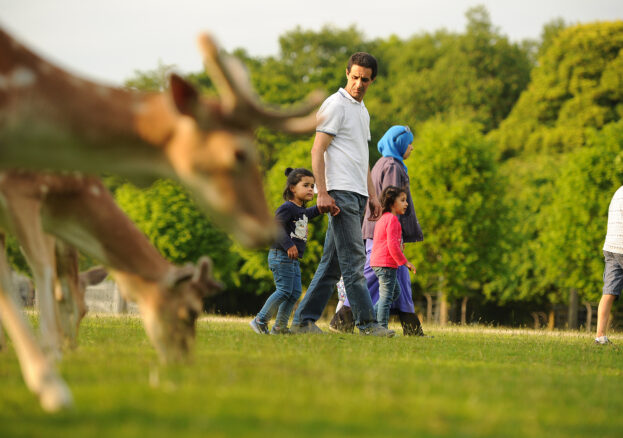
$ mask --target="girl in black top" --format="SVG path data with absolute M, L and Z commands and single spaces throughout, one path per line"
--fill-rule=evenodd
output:
M 305 203 L 313 199 L 314 193 L 315 179 L 312 172 L 303 168 L 287 168 L 285 172 L 287 179 L 286 187 L 283 194 L 285 202 L 276 210 L 275 217 L 280 226 L 280 235 L 276 242 L 269 251 L 268 262 L 274 278 L 276 289 L 250 324 L 254 331 L 261 334 L 269 334 L 268 321 L 277 313 L 276 323 L 270 333 L 275 334 L 283 334 L 290 333 L 287 324 L 295 304 L 302 292 L 301 278 L 299 260 L 304 255 L 307 239 L 307 230 L 308 220 L 320 215 L 317 207 L 306 208 Z

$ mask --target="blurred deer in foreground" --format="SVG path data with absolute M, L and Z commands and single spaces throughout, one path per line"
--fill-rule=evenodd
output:
M 117 282 L 124 297 L 137 302 L 148 335 L 163 362 L 177 361 L 187 357 L 195 335 L 195 322 L 202 310 L 203 298 L 218 290 L 218 284 L 211 279 L 211 261 L 206 257 L 199 261 L 196 267 L 191 265 L 179 267 L 167 262 L 120 209 L 104 185 L 97 178 L 74 175 L 64 175 L 12 170 L 0 173 L 0 228 L 14 233 L 22 247 L 35 276 L 41 308 L 42 325 L 45 321 L 44 315 L 60 319 L 62 329 L 71 331 L 80 322 L 73 319 L 74 308 L 71 304 L 71 289 L 79 288 L 77 281 L 77 254 L 76 249 L 102 262 Z M 25 380 L 32 391 L 39 395 L 42 406 L 48 410 L 54 411 L 71 405 L 71 393 L 38 346 L 29 327 L 11 298 L 11 286 L 5 252 L 0 250 L 0 309 L 5 327 L 13 339 Z M 65 295 L 65 312 L 54 313 L 52 296 L 55 282 L 57 294 Z M 50 328 L 43 333 L 44 338 L 60 336 L 54 330 L 54 324 L 49 324 Z M 58 239 L 54 251 L 54 238 Z
M 105 172 L 118 174 L 136 183 L 149 183 L 162 176 L 176 179 L 186 186 L 212 218 L 246 246 L 259 246 L 273 239 L 275 228 L 266 206 L 253 138 L 254 129 L 260 125 L 288 133 L 308 132 L 316 127 L 314 109 L 323 98 L 317 95 L 299 108 L 285 111 L 267 108 L 259 102 L 240 63 L 219 53 L 213 41 L 206 35 L 199 37 L 206 68 L 221 96 L 220 100 L 202 98 L 192 86 L 178 76 L 172 74 L 168 93 L 141 93 L 104 86 L 78 78 L 50 64 L 24 47 L 0 30 L 0 169 L 6 169 L 7 194 L 31 190 L 38 174 L 13 173 L 13 169 L 60 172 L 73 171 L 95 174 Z M 139 245 L 127 255 L 128 249 L 139 239 L 133 226 L 121 213 L 111 220 L 110 211 L 80 196 L 56 199 L 59 203 L 45 204 L 51 185 L 67 183 L 68 175 L 46 174 L 49 183 L 35 187 L 40 198 L 26 196 L 16 203 L 1 203 L 7 220 L 5 226 L 23 228 L 20 243 L 39 240 L 33 247 L 31 266 L 39 267 L 43 285 L 54 283 L 54 262 L 42 231 L 46 230 L 107 264 L 127 295 L 139 302 L 147 333 L 164 361 L 185 355 L 194 334 L 194 323 L 200 309 L 200 299 L 214 284 L 209 279 L 209 263 L 203 260 L 196 269 L 172 267 L 149 245 Z M 6 258 L 4 251 L 0 256 L 0 308 L 5 326 L 13 338 L 25 379 L 30 389 L 40 395 L 42 405 L 49 410 L 55 410 L 71 404 L 71 394 L 42 353 L 9 293 L 11 289 Z M 88 179 L 88 188 L 96 196 L 106 193 L 104 206 L 115 206 L 110 196 L 97 179 Z M 28 215 L 42 221 L 33 224 Z
M 261 104 L 253 91 L 248 75 L 239 61 L 221 54 L 211 38 L 202 33 L 199 40 L 207 72 L 220 94 L 220 100 L 201 97 L 193 86 L 177 75 L 170 75 L 170 90 L 164 93 L 144 93 L 108 87 L 78 78 L 45 61 L 0 30 L 0 168 L 8 169 L 17 168 L 52 171 L 77 171 L 94 174 L 105 172 L 121 175 L 136 183 L 144 184 L 165 177 L 177 180 L 186 186 L 215 222 L 227 230 L 245 246 L 258 246 L 271 242 L 275 232 L 275 226 L 266 204 L 253 133 L 260 124 L 285 133 L 301 133 L 315 130 L 316 121 L 314 108 L 322 101 L 322 95 L 314 94 L 307 103 L 297 108 L 285 110 L 273 109 Z

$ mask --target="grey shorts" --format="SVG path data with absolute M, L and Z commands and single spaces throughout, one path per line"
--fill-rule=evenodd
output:
M 603 294 L 606 295 L 613 295 L 619 298 L 623 287 L 623 254 L 614 253 L 604 250 L 605 265 L 603 279 L 604 279 Z

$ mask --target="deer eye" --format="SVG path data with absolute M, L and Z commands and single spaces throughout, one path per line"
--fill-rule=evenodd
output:
M 248 158 L 248 154 L 244 151 L 239 149 L 234 152 L 234 154 L 235 158 L 238 163 L 242 163 L 246 162 Z

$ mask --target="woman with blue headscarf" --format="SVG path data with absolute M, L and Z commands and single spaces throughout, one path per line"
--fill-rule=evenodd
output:
M 403 243 L 423 241 L 423 233 L 415 213 L 414 205 L 409 188 L 408 170 L 404 162 L 413 149 L 412 144 L 414 137 L 408 126 L 397 125 L 390 128 L 383 136 L 378 143 L 378 149 L 382 156 L 376 163 L 371 172 L 371 176 L 376 192 L 380 194 L 388 186 L 406 187 L 407 191 L 408 208 L 406 213 L 398 218 L 402 228 Z M 400 266 L 397 273 L 401 291 L 399 298 L 393 302 L 391 310 L 399 315 L 404 335 L 424 336 L 421 323 L 414 310 L 409 272 L 406 266 Z M 366 248 L 366 263 L 364 271 L 373 305 L 379 298 L 379 284 L 378 279 L 370 266 L 370 257 L 372 248 L 375 222 L 370 220 L 370 211 L 367 207 L 362 228 L 362 232 Z M 352 321 L 352 314 L 347 299 L 331 321 L 330 328 L 339 331 L 352 331 L 354 325 Z

